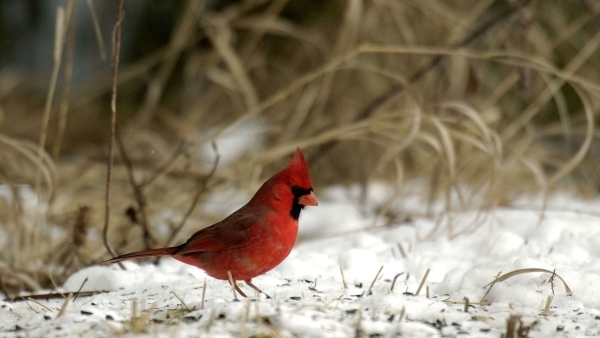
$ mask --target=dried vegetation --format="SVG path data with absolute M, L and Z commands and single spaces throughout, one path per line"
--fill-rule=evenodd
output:
M 97 59 L 106 58 L 103 41 L 114 42 L 115 15 L 105 23 L 93 8 L 117 5 L 67 0 L 57 10 L 55 47 L 50 76 L 39 82 L 19 71 L 0 70 L 0 291 L 11 297 L 19 291 L 53 287 L 76 269 L 108 257 L 102 241 L 105 204 L 112 80 L 119 81 L 115 105 L 117 124 L 108 239 L 117 253 L 171 243 L 224 216 L 192 207 L 226 186 L 251 190 L 298 145 L 308 154 L 317 188 L 332 184 L 359 184 L 365 192 L 372 181 L 387 181 L 396 190 L 379 212 L 383 214 L 414 189 L 404 189 L 417 181 L 425 203 L 442 202 L 442 214 L 475 209 L 487 212 L 525 194 L 548 193 L 560 187 L 585 196 L 596 196 L 598 187 L 599 145 L 595 126 L 600 104 L 600 29 L 600 3 L 585 0 L 555 2 L 523 0 L 334 1 L 256 0 L 206 2 L 191 0 L 173 2 L 173 24 L 164 28 L 165 41 L 155 41 L 127 25 L 136 9 L 126 7 L 122 33 L 135 38 L 137 50 L 154 49 L 126 56 L 119 64 L 118 78 L 111 78 L 110 59 L 98 74 L 76 68 L 74 38 L 79 33 L 74 22 L 84 9 L 93 13 L 95 25 L 88 46 L 99 50 Z M 248 121 L 260 121 L 260 128 L 246 155 L 231 165 L 201 162 L 197 154 L 218 136 Z M 74 70 L 88 75 L 75 86 L 71 80 Z M 399 210 L 411 217 L 415 210 Z

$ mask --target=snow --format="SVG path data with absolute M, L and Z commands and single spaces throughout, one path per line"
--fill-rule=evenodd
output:
M 593 214 L 600 201 L 584 201 L 561 193 L 550 200 L 548 210 L 542 214 L 535 203 L 516 209 L 498 209 L 484 217 L 473 211 L 453 214 L 442 221 L 440 230 L 433 232 L 437 221 L 415 216 L 411 221 L 385 227 L 379 226 L 376 215 L 359 207 L 357 188 L 335 187 L 317 192 L 320 203 L 319 207 L 306 209 L 300 221 L 300 240 L 288 258 L 274 270 L 252 281 L 274 299 L 259 297 L 246 286 L 241 286 L 252 298 L 236 300 L 228 283 L 207 277 L 203 271 L 168 258 L 163 259 L 156 266 L 146 262 L 125 262 L 126 271 L 116 266 L 93 266 L 74 273 L 60 289 L 64 292 L 89 291 L 112 290 L 72 301 L 58 318 L 64 299 L 10 302 L 0 300 L 0 337 L 110 337 L 118 334 L 140 337 L 199 337 L 271 336 L 294 337 L 391 337 L 401 335 L 412 337 L 436 337 L 466 334 L 479 337 L 497 337 L 506 333 L 507 319 L 512 315 L 520 315 L 524 326 L 533 325 L 529 333 L 531 337 L 600 335 L 600 215 Z M 573 292 L 568 294 L 560 280 L 545 272 L 523 273 L 494 284 L 490 291 L 484 287 L 500 274 L 531 268 L 545 269 L 562 277 Z M 368 201 L 379 203 L 391 192 L 379 186 Z M 419 295 L 415 294 L 428 268 L 429 274 Z M 135 316 L 144 318 L 131 321 L 134 302 L 137 309 Z M 544 310 L 551 295 L 551 305 L 548 312 Z M 471 305 L 464 313 L 466 297 Z M 205 280 L 206 286 L 204 305 L 202 299 Z M 482 223 L 473 227 L 473 221 L 479 219 Z M 406 201 L 404 205 L 415 205 L 415 201 Z M 372 283 L 371 294 L 365 294 Z
M 263 149 L 264 135 L 268 128 L 264 120 L 257 119 L 251 119 L 235 125 L 229 128 L 220 127 L 210 130 L 206 133 L 215 144 L 220 157 L 219 162 L 221 166 L 226 166 L 231 164 L 250 152 L 256 153 Z M 208 165 L 209 169 L 216 160 L 216 153 L 211 142 L 203 142 L 195 157 Z M 201 137 L 206 137 L 203 133 Z

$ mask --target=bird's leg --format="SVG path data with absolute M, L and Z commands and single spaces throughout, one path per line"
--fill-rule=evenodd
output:
M 260 294 L 260 293 L 264 294 L 267 298 L 268 299 L 272 299 L 271 297 L 256 286 L 251 282 L 251 279 L 247 280 L 245 280 L 245 283 L 250 287 Z
M 228 271 L 229 282 L 231 286 L 233 286 L 235 291 L 234 292 L 234 296 L 237 301 L 237 297 L 235 295 L 236 290 L 242 297 L 247 298 L 247 297 L 244 292 L 240 289 L 235 280 L 232 276 L 231 271 Z
M 241 290 L 237 284 L 237 283 L 234 282 L 234 288 L 242 297 L 247 298 L 247 297 L 243 291 Z

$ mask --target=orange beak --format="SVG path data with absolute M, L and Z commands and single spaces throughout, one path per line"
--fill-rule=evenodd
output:
M 298 204 L 306 206 L 317 206 L 318 204 L 316 197 L 313 192 L 309 192 L 311 193 L 301 196 L 298 200 Z

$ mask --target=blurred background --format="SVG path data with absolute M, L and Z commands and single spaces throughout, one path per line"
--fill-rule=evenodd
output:
M 546 198 L 557 189 L 590 199 L 598 194 L 600 151 L 596 128 L 600 97 L 600 3 L 592 0 L 552 1 L 526 0 L 302 0 L 187 0 L 165 1 L 125 0 L 121 25 L 116 106 L 117 126 L 108 239 L 118 253 L 180 242 L 196 230 L 217 221 L 245 201 L 263 180 L 280 168 L 298 145 L 306 153 L 317 192 L 329 186 L 346 186 L 359 192 L 352 198 L 361 212 L 374 214 L 384 220 L 384 226 L 400 225 L 412 217 L 431 217 L 469 210 L 490 212 L 499 207 L 516 207 L 516 202 L 531 195 Z M 0 4 L 0 289 L 7 297 L 19 291 L 54 287 L 75 270 L 109 257 L 103 243 L 107 165 L 109 155 L 113 54 L 119 1 L 77 0 L 4 0 Z M 377 184 L 387 186 L 387 198 L 380 203 L 368 203 L 370 189 Z M 417 203 L 404 203 L 409 197 Z

